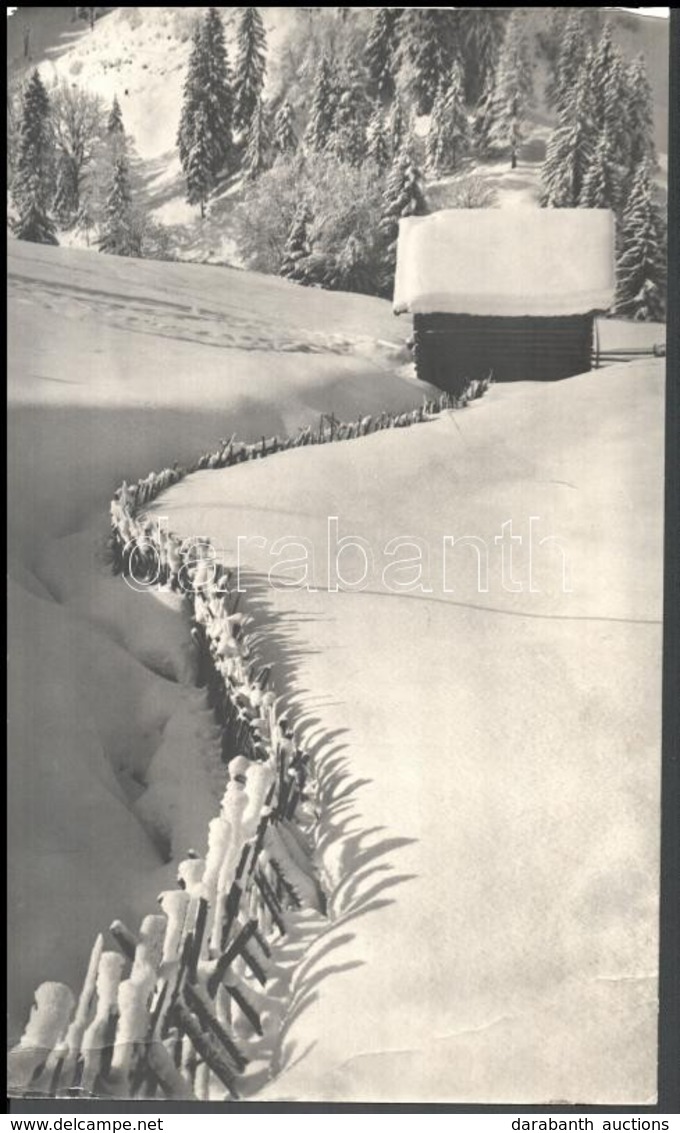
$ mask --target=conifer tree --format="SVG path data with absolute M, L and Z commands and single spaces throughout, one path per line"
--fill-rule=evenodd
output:
M 426 148 L 428 167 L 435 173 L 453 172 L 459 169 L 461 160 L 469 145 L 469 125 L 465 108 L 460 71 L 456 68 L 453 76 L 448 85 L 440 87 L 433 106 Z
M 629 65 L 627 80 L 629 95 L 627 107 L 627 119 L 625 124 L 629 135 L 631 167 L 635 168 L 643 161 L 647 160 L 652 168 L 657 164 L 657 157 L 654 139 L 654 130 L 652 92 L 647 73 L 644 54 L 640 53 Z
M 7 183 L 11 186 L 16 166 L 22 108 L 22 100 L 20 92 L 14 84 L 8 83 L 7 100 Z
M 393 285 L 396 262 L 396 251 L 400 218 L 427 214 L 428 209 L 421 185 L 420 171 L 410 155 L 402 151 L 395 159 L 389 174 L 383 196 L 382 214 L 379 229 L 384 248 L 382 285 L 384 294 L 389 294 Z
M 609 70 L 604 80 L 604 105 L 600 108 L 601 114 L 595 116 L 601 129 L 607 133 L 611 155 L 623 171 L 631 168 L 631 149 L 629 120 L 630 114 L 629 110 L 630 94 L 628 83 L 628 70 L 619 50 L 615 49 L 612 53 Z
M 621 202 L 622 184 L 620 168 L 614 160 L 606 128 L 601 134 L 594 150 L 587 172 L 584 177 L 580 194 L 577 203 L 579 207 L 590 208 L 605 208 L 617 211 Z
M 123 155 L 119 155 L 115 161 L 110 191 L 106 202 L 104 223 L 99 243 L 99 251 L 122 256 L 137 256 L 141 254 L 140 238 L 133 211 L 128 161 Z
M 311 251 L 310 232 L 310 227 L 312 220 L 312 212 L 308 203 L 303 201 L 297 207 L 287 239 L 280 270 L 280 274 L 289 279 L 299 282 L 306 282 L 305 262 Z
M 476 154 L 481 158 L 487 157 L 493 147 L 493 140 L 494 126 L 498 112 L 495 83 L 492 79 L 485 88 L 474 112 L 471 129 L 471 143 Z
M 333 129 L 327 147 L 340 160 L 355 166 L 359 166 L 366 156 L 366 132 L 370 108 L 358 78 L 355 73 L 350 73 L 339 96 L 334 116 Z
M 620 51 L 612 39 L 611 25 L 607 21 L 589 63 L 589 80 L 592 99 L 593 118 L 598 134 L 606 129 L 611 152 L 617 164 L 624 168 L 631 168 L 631 144 L 628 120 L 630 95 L 627 69 Z
M 289 101 L 284 101 L 275 115 L 274 124 L 274 133 L 273 142 L 276 149 L 280 154 L 290 154 L 296 150 L 298 142 L 295 126 L 295 117 L 293 108 Z
M 243 172 L 248 179 L 253 180 L 268 168 L 271 163 L 272 148 L 267 110 L 261 98 L 252 111 L 248 126 L 246 149 L 243 160 Z
M 377 8 L 373 10 L 371 27 L 366 42 L 364 57 L 369 78 L 371 95 L 387 100 L 394 95 L 394 74 L 396 67 L 396 55 L 398 39 L 400 9 L 392 8 Z
M 572 90 L 571 99 L 565 102 L 559 116 L 558 125 L 549 140 L 545 160 L 541 170 L 541 204 L 545 207 L 560 207 L 573 208 L 578 206 L 585 178 L 591 166 L 598 133 L 593 121 L 593 112 L 588 83 L 588 68 L 584 67 L 576 88 Z
M 548 102 L 560 112 L 568 101 L 584 67 L 590 46 L 590 39 L 585 21 L 583 9 L 570 8 L 560 34 L 558 50 L 553 76 L 547 86 L 546 93 Z
M 233 152 L 232 120 L 233 116 L 233 101 L 230 72 L 221 17 L 217 9 L 209 8 L 203 22 L 196 23 L 185 84 L 182 109 L 177 140 L 180 159 L 187 182 L 187 198 L 190 203 L 199 203 L 203 217 L 206 202 L 218 176 L 229 167 Z
M 417 114 L 430 113 L 439 86 L 460 59 L 459 10 L 451 8 L 407 8 L 402 10 L 399 24 L 399 42 L 398 59 L 401 76 L 414 101 Z
M 629 199 L 623 215 L 619 258 L 617 264 L 616 310 L 627 317 L 648 321 L 663 320 L 665 315 L 666 273 L 666 247 L 664 222 L 653 199 L 652 183 L 648 163 L 642 162 L 635 174 Z
M 125 134 L 121 108 L 117 97 L 114 93 L 114 97 L 107 123 L 107 135 Z
M 464 87 L 466 102 L 473 104 L 479 101 L 485 91 L 491 84 L 495 75 L 505 28 L 506 14 L 502 9 L 466 7 L 459 10 L 459 24 L 462 47 L 462 55 L 464 71 Z
M 205 217 L 205 207 L 214 184 L 212 170 L 213 148 L 207 108 L 204 103 L 200 103 L 193 116 L 192 133 L 184 165 L 187 187 L 187 199 L 189 203 L 199 205 L 201 218 Z
M 320 152 L 326 149 L 332 136 L 339 93 L 336 69 L 328 56 L 324 55 L 321 60 L 313 92 L 310 117 L 305 137 L 306 142 L 311 152 Z
M 204 85 L 200 93 L 201 99 L 207 107 L 212 137 L 212 147 L 211 172 L 215 178 L 230 164 L 233 148 L 233 103 L 232 80 L 226 46 L 223 22 L 218 9 L 210 7 L 207 11 L 202 29 L 202 37 L 204 61 Z
M 194 26 L 192 44 L 183 91 L 183 100 L 177 139 L 180 160 L 185 171 L 193 134 L 195 116 L 202 99 L 202 92 L 205 88 L 207 77 L 207 70 L 201 24 L 198 20 Z
M 617 50 L 612 39 L 610 22 L 606 22 L 596 46 L 589 59 L 589 78 L 595 121 L 598 131 L 605 126 L 605 107 L 607 87 L 617 54 Z
M 235 71 L 234 89 L 235 99 L 235 122 L 238 129 L 246 129 L 254 112 L 261 100 L 266 72 L 266 35 L 261 15 L 258 8 L 243 8 L 237 35 L 238 49 Z
M 50 161 L 51 143 L 49 99 L 37 68 L 29 79 L 22 98 L 15 170 L 11 188 L 12 197 L 16 212 L 12 227 L 18 238 L 27 241 L 46 244 L 57 244 L 54 223 L 49 211 L 49 201 L 53 191 L 50 182 Z
M 391 150 L 384 117 L 381 107 L 377 106 L 368 124 L 366 138 L 366 157 L 373 162 L 380 171 L 385 170 L 390 164 Z
M 498 65 L 496 99 L 497 112 L 493 128 L 493 138 L 497 143 L 510 151 L 512 169 L 516 168 L 519 147 L 522 140 L 527 113 L 533 97 L 532 63 L 526 33 L 526 17 L 520 9 L 514 9 L 507 25 Z
M 367 259 L 365 250 L 360 241 L 354 234 L 350 233 L 344 245 L 339 251 L 336 257 L 330 262 L 324 285 L 332 290 L 340 290 L 351 293 L 370 294 L 374 292 L 375 281 L 373 267 Z

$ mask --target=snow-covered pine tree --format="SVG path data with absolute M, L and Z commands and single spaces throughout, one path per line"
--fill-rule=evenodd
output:
M 206 104 L 212 137 L 212 173 L 215 178 L 230 164 L 233 152 L 233 103 L 232 80 L 226 46 L 223 22 L 218 9 L 212 7 L 207 10 L 202 29 L 204 68 L 204 85 L 200 93 L 202 101 Z
M 615 47 L 611 57 L 610 67 L 605 79 L 603 112 L 601 116 L 596 116 L 601 123 L 601 127 L 607 134 L 612 157 L 622 169 L 628 171 L 631 165 L 631 150 L 629 124 L 629 110 L 630 92 L 628 84 L 628 70 L 620 51 Z
M 122 115 L 122 111 L 116 94 L 114 98 L 107 122 L 107 132 L 108 136 L 125 133 Z
M 295 116 L 293 108 L 290 102 L 284 101 L 279 108 L 274 118 L 273 143 L 277 151 L 281 154 L 289 154 L 294 152 L 297 148 L 298 141 L 295 126 Z
M 230 71 L 221 16 L 216 8 L 209 8 L 202 23 L 198 22 L 195 26 L 183 97 L 183 102 L 177 141 L 180 159 L 187 181 L 187 199 L 192 203 L 200 203 L 203 217 L 206 201 L 217 177 L 230 163 L 233 152 L 233 100 Z M 206 169 L 198 168 L 202 162 Z
M 297 207 L 287 239 L 280 269 L 280 276 L 302 283 L 306 282 L 305 262 L 311 251 L 311 246 L 309 232 L 312 219 L 312 212 L 308 203 L 303 201 Z
M 120 154 L 115 161 L 110 191 L 106 202 L 104 222 L 99 243 L 99 251 L 122 256 L 137 256 L 141 254 L 139 234 L 136 229 L 133 211 L 128 160 Z
M 321 60 L 314 87 L 310 115 L 305 138 L 308 148 L 313 152 L 320 152 L 326 149 L 331 139 L 339 94 L 336 68 L 328 56 L 324 55 Z
M 460 69 L 456 66 L 448 84 L 440 86 L 433 106 L 426 146 L 427 166 L 434 173 L 454 172 L 460 168 L 461 161 L 469 145 L 469 125 L 465 107 Z
M 340 160 L 358 167 L 366 156 L 366 133 L 370 107 L 359 78 L 354 72 L 350 72 L 346 78 L 336 106 L 332 131 L 326 148 Z
M 370 91 L 373 96 L 389 100 L 394 94 L 394 74 L 396 67 L 396 54 L 398 39 L 398 26 L 401 10 L 396 8 L 377 8 L 373 10 L 371 27 L 366 42 L 364 57 L 370 83 Z
M 21 116 L 22 99 L 20 90 L 15 84 L 8 82 L 7 101 L 7 184 L 11 185 L 15 170 L 18 150 Z
M 244 175 L 250 180 L 254 180 L 271 165 L 272 153 L 272 148 L 267 107 L 260 98 L 252 111 L 248 125 L 246 147 L 242 164 Z
M 384 250 L 383 257 L 382 290 L 385 295 L 390 294 L 393 286 L 396 263 L 396 251 L 400 219 L 405 217 L 423 215 L 428 212 L 427 204 L 422 189 L 420 172 L 411 155 L 402 151 L 396 156 L 389 174 L 383 196 L 382 212 L 379 229 Z
M 22 98 L 15 168 L 11 189 L 12 198 L 16 213 L 12 223 L 13 230 L 19 239 L 44 244 L 57 244 L 54 222 L 49 212 L 49 201 L 52 194 L 49 169 L 51 145 L 49 98 L 36 68 L 28 81 Z
M 622 183 L 620 168 L 614 160 L 606 128 L 601 134 L 594 149 L 588 169 L 583 181 L 581 190 L 577 203 L 579 207 L 590 208 L 606 208 L 618 211 L 621 203 Z
M 621 227 L 620 252 L 617 262 L 616 312 L 637 320 L 651 321 L 664 320 L 666 305 L 666 281 L 667 277 L 665 224 L 653 198 L 653 187 L 649 165 L 644 160 L 636 171 Z
M 391 155 L 391 149 L 383 112 L 381 106 L 377 105 L 369 121 L 366 136 L 366 155 L 369 160 L 374 162 L 379 171 L 383 171 L 390 165 Z
M 205 88 L 207 77 L 207 68 L 201 22 L 197 21 L 194 26 L 192 44 L 183 91 L 183 100 L 177 139 L 180 160 L 185 172 L 192 141 L 195 115 L 202 100 L 202 92 Z
M 471 104 L 478 102 L 495 76 L 499 53 L 504 34 L 506 13 L 503 9 L 466 7 L 459 10 L 459 23 L 464 71 L 464 87 L 466 101 Z
M 498 65 L 496 95 L 497 112 L 492 131 L 493 141 L 510 151 L 512 169 L 516 168 L 519 148 L 524 134 L 526 116 L 533 97 L 533 85 L 532 62 L 526 30 L 526 14 L 520 9 L 513 9 L 507 25 Z
M 625 124 L 629 136 L 631 165 L 634 169 L 643 161 L 647 160 L 652 168 L 658 163 L 654 138 L 654 128 L 652 94 L 647 72 L 644 54 L 640 52 L 628 67 L 627 85 L 629 94 L 627 106 L 627 116 Z
M 607 87 L 611 85 L 611 75 L 617 64 L 620 54 L 612 39 L 611 24 L 606 22 L 589 61 L 589 80 L 592 98 L 595 125 L 600 130 L 604 127 L 606 118 Z
M 593 112 L 589 86 L 589 68 L 586 64 L 570 97 L 564 104 L 558 120 L 558 125 L 549 139 L 545 161 L 541 169 L 541 206 L 574 208 L 578 205 L 584 181 L 593 161 L 594 150 L 599 134 L 593 120 Z
M 553 74 L 546 87 L 546 96 L 548 103 L 556 108 L 559 113 L 570 97 L 570 93 L 578 81 L 586 60 L 590 46 L 590 38 L 583 9 L 571 8 L 568 12 L 559 38 L 558 53 L 555 61 Z
M 212 138 L 208 112 L 205 103 L 200 103 L 193 116 L 192 132 L 184 166 L 187 185 L 187 201 L 191 204 L 199 204 L 201 218 L 205 217 L 205 207 L 214 184 L 212 169 L 213 155 Z
M 266 34 L 259 8 L 243 8 L 237 34 L 238 51 L 235 68 L 234 89 L 235 100 L 234 105 L 236 127 L 245 131 L 256 108 L 261 101 L 266 71 Z
M 371 264 L 367 262 L 366 252 L 360 241 L 354 234 L 350 233 L 345 243 L 335 258 L 329 265 L 329 270 L 323 285 L 332 290 L 340 290 L 345 292 L 363 294 L 373 294 L 375 285 L 374 274 Z
M 430 113 L 440 82 L 445 79 L 461 55 L 459 31 L 459 10 L 454 8 L 404 8 L 401 13 L 399 24 L 398 62 L 400 77 L 414 101 L 416 114 Z
M 471 144 L 477 156 L 484 158 L 491 152 L 494 126 L 498 112 L 495 82 L 492 78 L 485 88 L 475 110 L 471 127 Z

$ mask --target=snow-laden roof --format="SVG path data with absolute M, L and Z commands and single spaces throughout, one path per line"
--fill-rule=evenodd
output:
M 505 316 L 557 316 L 609 309 L 614 291 L 614 216 L 609 210 L 569 209 L 504 210 L 500 209 L 449 209 L 426 216 L 405 218 L 400 221 L 394 300 L 395 313 L 445 313 Z

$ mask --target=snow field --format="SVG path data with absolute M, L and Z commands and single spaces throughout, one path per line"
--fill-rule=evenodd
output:
M 389 431 L 349 443 L 283 452 L 276 481 L 261 461 L 190 476 L 170 489 L 155 505 L 180 537 L 205 531 L 233 568 L 240 535 L 257 533 L 270 548 L 279 538 L 305 537 L 313 548 L 325 546 L 328 515 L 340 516 L 340 532 L 383 548 L 394 536 L 418 536 L 437 558 L 443 535 L 478 535 L 490 548 L 508 518 L 526 539 L 522 517 L 539 516 L 541 536 L 558 536 L 568 555 L 571 588 L 563 589 L 560 554 L 536 564 L 536 591 L 530 591 L 526 559 L 515 558 L 516 590 L 505 590 L 498 562 L 492 565 L 489 593 L 480 593 L 474 559 L 459 561 L 451 591 L 391 591 L 374 576 L 366 588 L 329 593 L 322 554 L 307 591 L 270 586 L 262 552 L 253 540 L 242 554 L 244 596 L 287 684 L 285 702 L 299 738 L 314 754 L 322 804 L 317 849 L 326 879 L 332 927 L 308 954 L 328 970 L 310 993 L 294 997 L 278 1058 L 282 1073 L 257 1096 L 263 1100 L 547 1102 L 551 1100 L 634 1103 L 654 1096 L 655 1068 L 662 506 L 663 488 L 662 362 L 622 365 L 547 386 L 493 387 L 489 400 L 413 430 Z

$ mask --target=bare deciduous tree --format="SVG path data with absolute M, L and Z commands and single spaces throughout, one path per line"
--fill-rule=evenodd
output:
M 57 154 L 58 184 L 58 211 L 64 218 L 75 218 L 80 208 L 85 176 L 105 127 L 105 116 L 103 103 L 99 97 L 76 86 L 63 81 L 51 93 L 52 118 L 54 141 Z

